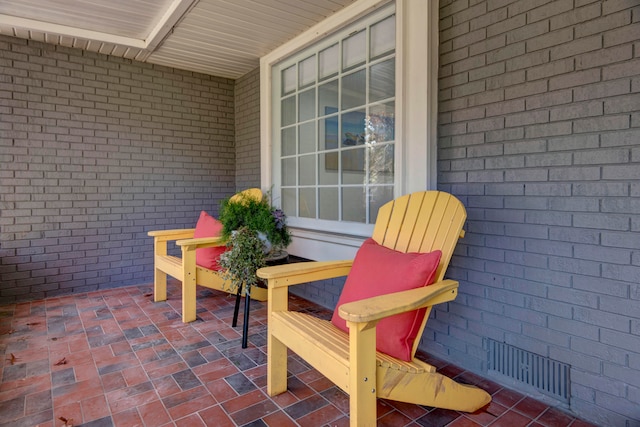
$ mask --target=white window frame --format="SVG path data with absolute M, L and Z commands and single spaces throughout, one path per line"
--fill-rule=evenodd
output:
M 427 189 L 436 189 L 437 96 L 438 24 L 438 2 L 431 0 L 396 0 L 396 110 L 395 177 L 394 196 Z M 359 18 L 390 2 L 387 0 L 358 0 L 310 29 L 261 58 L 260 82 L 261 130 L 261 187 L 269 190 L 274 184 L 272 150 L 273 145 L 272 108 L 272 67 L 283 59 L 321 40 L 327 35 L 354 22 Z M 291 254 L 315 260 L 346 259 L 353 257 L 357 249 L 374 227 L 370 226 L 367 234 L 351 235 L 324 232 L 319 230 L 292 228 L 293 241 L 288 250 Z

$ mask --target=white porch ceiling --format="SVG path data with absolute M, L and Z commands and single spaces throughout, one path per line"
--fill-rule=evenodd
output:
M 236 79 L 258 66 L 260 57 L 356 0 L 0 0 L 0 34 L 55 44 L 228 78 Z

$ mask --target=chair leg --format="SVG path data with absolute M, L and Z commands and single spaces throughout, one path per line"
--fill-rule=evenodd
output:
M 354 427 L 369 426 L 375 427 L 377 418 L 376 362 L 375 339 L 375 322 L 371 324 L 346 322 L 349 328 L 350 350 L 349 396 L 350 400 L 350 426 Z
M 191 322 L 196 320 L 196 275 L 195 250 L 189 250 L 183 246 L 182 251 L 183 269 L 182 276 L 182 321 L 185 323 Z
M 182 287 L 182 319 L 183 323 L 188 323 L 196 320 L 197 317 L 196 312 L 196 284 L 185 280 Z
M 159 269 L 155 268 L 154 271 L 154 302 L 166 301 L 167 297 L 167 274 Z
M 491 402 L 491 396 L 483 389 L 470 385 L 459 383 L 437 372 L 430 372 L 414 373 L 400 371 L 391 367 L 380 367 L 378 369 L 378 397 L 410 403 L 453 410 L 468 412 L 474 412 Z
M 270 334 L 268 334 L 267 370 L 267 391 L 270 396 L 274 396 L 287 391 L 287 347 L 281 342 Z
M 269 315 L 268 319 L 267 348 L 267 391 L 270 396 L 274 396 L 287 391 L 287 347 L 273 335 L 274 323 L 278 320 L 273 318 L 277 311 L 286 311 L 288 308 L 288 289 L 285 287 L 276 288 L 269 282 L 268 289 L 268 298 L 267 302 Z

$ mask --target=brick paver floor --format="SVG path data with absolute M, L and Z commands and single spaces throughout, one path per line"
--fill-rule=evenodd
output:
M 272 398 L 266 394 L 266 304 L 252 301 L 249 348 L 241 349 L 241 325 L 231 328 L 234 299 L 225 293 L 199 289 L 198 320 L 184 325 L 180 317 L 180 288 L 176 282 L 170 284 L 168 302 L 153 303 L 151 285 L 133 286 L 0 306 L 0 426 L 85 426 L 89 427 L 130 426 L 348 426 L 348 396 L 295 355 L 290 355 L 288 391 Z M 586 427 L 590 425 L 554 408 L 439 360 L 421 354 L 445 374 L 464 382 L 477 384 L 493 395 L 492 404 L 472 414 L 383 400 L 378 401 L 378 426 L 507 426 Z M 291 297 L 292 306 L 329 317 L 330 312 L 303 299 Z

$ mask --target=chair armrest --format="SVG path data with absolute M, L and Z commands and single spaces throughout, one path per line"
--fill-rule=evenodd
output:
M 202 237 L 200 238 L 190 238 L 178 240 L 176 241 L 176 245 L 181 247 L 185 250 L 194 250 L 198 248 L 214 247 L 219 246 L 225 246 L 226 242 L 223 238 L 219 237 Z
M 304 262 L 280 265 L 276 266 L 264 267 L 257 270 L 257 276 L 263 279 L 267 279 L 270 287 L 283 287 L 320 280 L 344 276 L 348 274 L 352 266 L 353 260 L 342 260 L 338 261 Z
M 195 229 L 180 229 L 162 230 L 158 230 L 150 231 L 146 234 L 151 237 L 157 238 L 165 241 L 183 239 L 192 238 L 194 233 Z
M 339 309 L 339 315 L 344 319 L 351 322 L 360 323 L 377 321 L 383 318 L 397 314 L 453 300 L 457 296 L 458 282 L 453 280 L 444 280 L 425 287 L 423 287 L 374 297 L 344 304 Z

